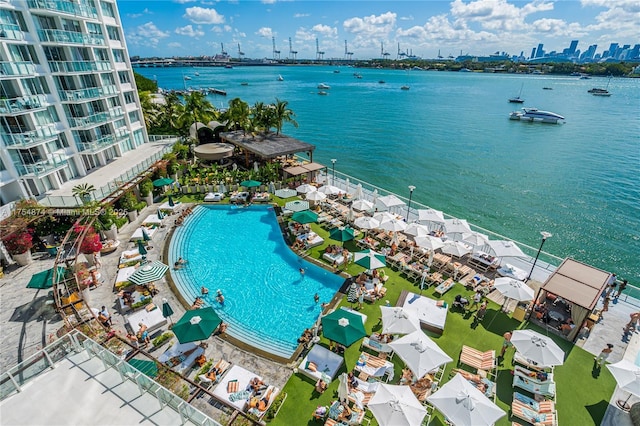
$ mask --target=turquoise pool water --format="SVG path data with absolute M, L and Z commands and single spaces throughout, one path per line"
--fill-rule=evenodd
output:
M 229 325 L 228 333 L 234 337 L 268 352 L 288 358 L 292 355 L 297 346 L 297 340 L 305 328 L 311 327 L 321 312 L 320 303 L 315 303 L 313 294 L 318 293 L 321 302 L 330 300 L 345 280 L 306 261 L 291 251 L 285 243 L 273 209 L 266 206 L 251 206 L 247 208 L 237 208 L 230 206 L 198 206 L 184 224 L 174 232 L 169 248 L 169 260 L 172 264 L 180 255 L 189 262 L 184 269 L 170 272 L 178 288 L 188 301 L 192 301 L 200 295 L 202 286 L 209 288 L 209 294 L 205 299 Z M 225 296 L 225 302 L 223 306 L 216 302 L 215 295 L 219 288 Z M 305 275 L 300 275 L 299 268 L 305 268 Z

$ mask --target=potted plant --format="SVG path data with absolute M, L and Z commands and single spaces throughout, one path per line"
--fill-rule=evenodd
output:
M 138 201 L 133 192 L 126 192 L 119 201 L 121 208 L 127 211 L 128 216 L 130 222 L 134 222 L 137 218 L 137 207 Z
M 153 184 L 151 180 L 147 178 L 143 180 L 142 180 L 139 185 L 139 189 L 141 196 L 145 201 L 148 205 L 154 204 L 153 203 Z
M 81 243 L 79 250 L 82 254 L 85 254 L 85 257 L 90 265 L 94 265 L 96 254 L 100 252 L 102 248 L 101 238 L 94 228 L 90 226 L 86 233 L 84 238 Z M 74 228 L 74 232 L 78 234 L 84 232 L 86 226 L 78 225 Z
M 3 241 L 6 248 L 9 253 L 18 264 L 22 266 L 28 265 L 32 262 L 31 249 L 33 246 L 33 229 L 28 228 L 17 232 L 10 235 Z
M 83 204 L 91 203 L 91 193 L 95 191 L 96 189 L 92 184 L 84 183 L 74 186 L 72 189 L 72 195 L 79 197 Z

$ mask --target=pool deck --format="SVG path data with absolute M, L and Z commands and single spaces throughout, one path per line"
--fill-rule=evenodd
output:
M 53 339 L 57 330 L 63 326 L 64 322 L 54 310 L 52 304 L 46 303 L 50 289 L 39 290 L 25 287 L 33 274 L 53 267 L 54 259 L 45 254 L 34 254 L 34 263 L 24 267 L 10 266 L 0 281 L 0 326 L 2 341 L 0 348 L 0 371 L 5 371 L 32 355 Z M 131 235 L 148 215 L 156 213 L 160 203 L 143 209 L 136 221 L 125 225 L 118 234 L 121 244 L 117 251 L 101 257 L 101 285 L 90 290 L 89 306 L 98 308 L 106 306 L 112 317 L 114 330 L 125 336 L 126 316 L 121 315 L 116 308 L 116 298 L 113 287 L 117 273 L 120 253 L 124 250 L 133 248 L 136 243 L 128 242 Z M 223 358 L 254 372 L 262 377 L 266 383 L 272 384 L 282 389 L 293 372 L 292 366 L 280 364 L 237 347 L 218 337 L 211 337 L 205 353 L 207 359 L 218 359 Z M 174 311 L 173 322 L 177 321 L 186 311 L 175 294 L 170 289 L 166 279 L 154 282 L 160 293 L 153 297 L 155 306 L 162 306 L 162 299 L 167 298 Z M 147 258 L 151 260 L 162 260 L 163 246 L 170 229 L 166 227 L 158 229 L 150 242 L 153 248 L 149 252 Z M 202 398 L 192 402 L 201 410 L 216 419 L 221 413 Z M 167 325 L 152 334 L 152 338 L 167 330 Z M 152 347 L 150 351 L 156 358 L 161 352 L 154 352 Z M 194 378 L 195 370 L 191 370 L 190 378 Z M 168 223 L 174 223 L 170 216 Z
M 50 289 L 41 290 L 25 288 L 32 275 L 53 267 L 53 259 L 45 255 L 35 254 L 33 263 L 25 267 L 10 267 L 0 281 L 0 323 L 3 343 L 0 347 L 0 371 L 4 371 L 33 354 L 53 339 L 57 330 L 63 326 L 63 321 L 46 299 Z M 636 307 L 623 301 L 614 301 L 601 320 L 596 324 L 588 337 L 579 341 L 578 345 L 596 356 L 607 342 L 616 345 L 608 361 L 616 362 L 626 357 L 634 361 L 640 342 L 637 332 L 630 336 L 624 336 L 622 331 L 629 318 L 630 313 L 637 311 Z M 216 337 L 210 339 L 205 353 L 208 359 L 224 358 L 248 369 L 263 377 L 266 382 L 282 388 L 293 373 L 292 365 L 279 364 L 236 347 L 222 339 Z M 112 315 L 115 330 L 125 335 L 125 317 L 115 309 L 115 296 L 113 288 L 120 252 L 133 247 L 134 243 L 125 243 L 115 252 L 102 257 L 102 284 L 91 290 L 89 304 L 94 307 L 106 306 Z M 176 295 L 172 293 L 166 279 L 155 282 L 160 293 L 154 297 L 154 303 L 161 307 L 163 298 L 167 298 L 174 310 L 173 320 L 180 318 L 186 311 Z M 626 398 L 629 394 L 615 390 L 602 425 L 630 425 L 629 415 L 615 407 L 615 401 Z M 158 230 L 151 241 L 153 246 L 148 255 L 149 260 L 162 259 L 163 246 L 170 229 L 166 227 Z M 158 204 L 143 209 L 138 220 L 123 227 L 117 237 L 124 243 L 148 215 L 156 212 Z M 213 408 L 202 399 L 202 404 L 194 404 L 204 411 Z M 636 402 L 638 398 L 632 396 L 630 403 Z M 174 221 L 169 217 L 169 224 Z

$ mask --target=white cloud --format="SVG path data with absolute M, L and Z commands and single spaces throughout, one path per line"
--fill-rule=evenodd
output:
M 525 19 L 527 16 L 535 13 L 553 10 L 553 4 L 545 1 L 535 1 L 525 4 L 522 8 L 518 8 L 515 4 L 509 3 L 505 0 L 478 0 L 466 3 L 461 0 L 455 0 L 451 4 L 451 14 L 455 19 L 462 20 L 466 22 L 478 22 L 483 29 L 512 31 L 526 28 Z
M 127 14 L 127 17 L 132 18 L 138 18 L 144 15 L 150 15 L 154 13 L 147 8 L 145 8 L 142 12 L 133 14 Z
M 387 12 L 378 16 L 374 15 L 367 16 L 362 18 L 358 17 L 351 18 L 344 21 L 343 24 L 345 31 L 366 37 L 385 36 L 391 32 L 395 26 L 396 14 L 391 12 Z
M 302 18 L 312 16 L 308 13 L 297 13 L 292 16 L 295 18 Z
M 174 0 L 175 3 L 183 4 L 195 2 L 197 0 Z
M 260 1 L 264 4 L 275 4 L 276 2 L 276 0 L 262 0 Z
M 186 9 L 183 17 L 189 20 L 193 23 L 198 24 L 223 24 L 225 20 L 224 16 L 219 14 L 215 9 L 204 8 L 195 6 L 197 7 L 191 7 Z
M 399 18 L 400 20 L 405 21 L 413 21 L 414 19 L 415 18 L 411 15 L 407 16 L 404 16 Z
M 180 48 L 182 47 L 181 43 L 177 42 L 172 42 L 167 45 L 167 46 L 171 48 Z
M 155 48 L 161 39 L 169 37 L 170 33 L 159 29 L 154 23 L 150 21 L 135 28 L 134 31 L 127 36 L 127 42 L 132 44 L 149 46 Z
M 311 28 L 312 31 L 324 37 L 334 38 L 338 35 L 338 31 L 337 28 L 328 26 L 327 25 L 317 24 Z
M 255 34 L 261 37 L 268 38 L 274 37 L 276 35 L 275 34 L 271 28 L 267 27 L 263 27 L 259 29 L 258 30 Z
M 619 37 L 635 39 L 640 32 L 640 3 L 636 1 L 624 0 L 615 1 L 595 0 L 582 0 L 581 4 L 585 7 L 596 7 L 607 8 L 595 17 L 596 24 L 589 25 L 584 29 L 595 32 L 602 31 L 613 32 Z
M 194 29 L 192 25 L 185 25 L 187 26 L 177 28 L 175 29 L 175 33 L 180 35 L 197 38 L 204 36 L 205 33 L 199 28 Z
M 224 31 L 226 32 L 230 32 L 232 31 L 232 27 L 228 25 L 224 25 L 223 28 Z

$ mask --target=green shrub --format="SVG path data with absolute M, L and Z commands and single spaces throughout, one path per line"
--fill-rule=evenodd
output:
M 272 420 L 276 415 L 280 407 L 283 403 L 287 395 L 285 392 L 280 392 L 277 396 L 273 402 L 271 406 L 265 415 L 266 419 L 268 420 Z
M 172 332 L 168 332 L 164 333 L 160 336 L 156 337 L 152 342 L 154 347 L 160 346 L 161 345 L 165 342 L 170 339 L 174 336 Z
M 152 302 L 152 298 L 150 297 L 148 298 L 142 299 L 142 300 L 131 305 L 131 309 L 134 310 L 141 307 L 145 306 Z

